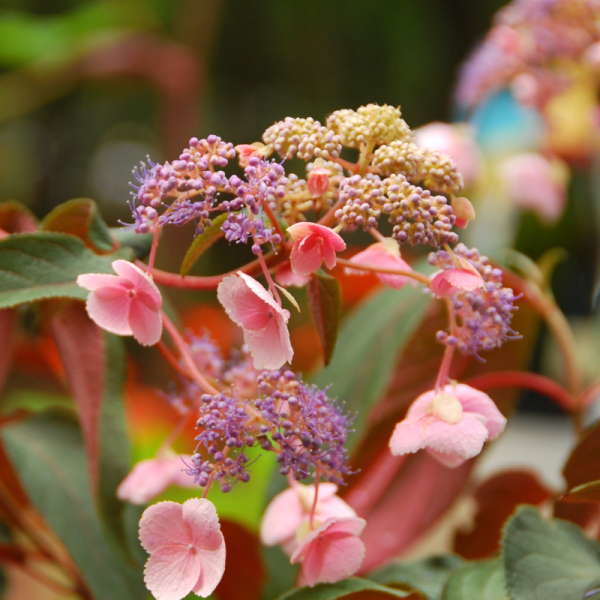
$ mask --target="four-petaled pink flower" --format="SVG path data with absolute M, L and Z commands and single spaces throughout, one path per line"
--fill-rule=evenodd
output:
M 412 453 L 424 448 L 446 466 L 455 467 L 480 453 L 484 442 L 497 438 L 504 429 L 506 420 L 490 397 L 484 393 L 464 384 L 447 385 L 440 391 L 431 390 L 419 396 L 411 405 L 404 420 L 397 424 L 389 443 L 393 455 Z
M 431 280 L 431 289 L 436 297 L 449 297 L 460 293 L 472 291 L 481 288 L 485 288 L 485 282 L 480 274 L 471 264 L 468 260 L 456 255 L 455 259 L 461 267 L 443 270 L 434 275 Z
M 345 249 L 346 245 L 341 236 L 328 227 L 314 223 L 303 222 L 294 224 L 287 229 L 294 243 L 290 257 L 292 270 L 296 273 L 302 275 L 309 275 L 317 271 L 323 261 L 330 270 L 336 265 L 336 253 Z
M 217 288 L 218 299 L 224 307 L 230 318 L 243 329 L 245 341 L 253 358 L 255 368 L 273 370 L 292 360 L 293 352 L 287 327 L 290 313 L 279 305 L 261 284 L 246 274 L 239 272 L 237 274 L 224 278 Z
M 216 510 L 213 504 L 208 500 L 195 498 L 186 501 L 183 505 L 168 501 L 152 505 L 144 511 L 140 521 L 139 535 L 142 546 L 150 555 L 145 567 L 144 578 L 147 587 L 157 600 L 180 600 L 191 592 L 203 597 L 209 596 L 221 580 L 225 567 L 225 544 Z
M 263 517 L 260 533 L 261 540 L 266 546 L 281 545 L 288 554 L 292 554 L 297 544 L 296 536 L 299 526 L 308 523 L 315 495 L 315 485 L 306 486 L 299 483 L 292 487 L 277 495 L 268 506 Z M 318 500 L 315 509 L 314 521 L 320 524 L 328 519 L 335 518 L 356 517 L 355 511 L 343 500 L 336 495 L 338 487 L 331 483 L 321 483 L 319 487 Z
M 175 456 L 159 457 L 138 462 L 118 487 L 117 494 L 119 499 L 128 501 L 134 504 L 145 504 L 160 494 L 171 485 L 190 488 L 195 487 L 194 478 L 187 474 L 184 462 L 186 460 L 191 461 L 191 456 Z
M 318 583 L 334 583 L 342 580 L 354 574 L 360 567 L 365 555 L 365 546 L 359 538 L 366 524 L 366 520 L 356 517 L 333 518 L 326 521 L 307 535 L 300 541 L 291 557 L 291 564 L 302 562 L 300 583 L 308 585 L 312 587 Z
M 98 326 L 112 333 L 124 336 L 132 335 L 140 344 L 148 346 L 154 345 L 160 340 L 162 332 L 162 323 L 161 312 L 162 300 L 160 292 L 149 275 L 130 262 L 121 259 L 113 261 L 112 266 L 117 275 L 99 274 L 82 274 L 77 279 L 77 284 L 81 287 L 90 290 L 86 305 L 89 316 Z
M 350 261 L 357 264 L 378 268 L 412 271 L 411 267 L 400 257 L 400 250 L 397 242 L 389 237 L 384 240 L 371 245 L 363 251 L 353 256 Z M 410 279 L 405 276 L 380 273 L 376 273 L 377 277 L 384 283 L 397 290 L 401 289 Z M 348 268 L 344 269 L 347 275 L 366 275 L 369 271 Z

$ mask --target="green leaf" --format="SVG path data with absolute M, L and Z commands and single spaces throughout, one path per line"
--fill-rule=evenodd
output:
M 132 259 L 131 251 L 126 249 L 107 255 L 99 256 L 85 246 L 81 240 L 73 236 L 60 233 L 44 232 L 46 233 L 29 233 L 13 236 L 0 240 L 0 309 L 50 298 L 65 297 L 83 300 L 87 299 L 88 291 L 78 286 L 75 282 L 78 275 L 86 273 L 114 273 L 110 265 L 117 258 Z
M 532 507 L 522 506 L 507 523 L 503 543 L 503 560 L 508 591 L 513 600 L 581 600 L 585 592 L 600 585 L 600 544 L 586 537 L 582 530 L 572 523 L 558 519 L 547 521 L 543 519 L 538 511 Z
M 102 534 L 102 529 L 89 493 L 86 458 L 79 430 L 74 422 L 59 416 L 39 415 L 31 419 L 7 426 L 2 431 L 2 438 L 9 456 L 23 483 L 30 499 L 66 546 L 95 597 L 99 599 L 124 600 L 142 599 L 147 595 L 143 583 L 141 564 L 125 562 L 111 551 Z
M 121 227 L 110 228 L 111 237 L 118 243 L 120 248 L 128 248 L 132 250 L 136 258 L 142 260 L 146 258 L 150 252 L 153 240 L 154 234 L 150 233 L 144 234 L 137 234 L 134 230 Z
M 442 600 L 510 600 L 506 589 L 502 564 L 500 560 L 471 563 L 457 570 L 449 579 L 443 591 Z M 552 597 L 552 600 L 559 600 L 559 597 Z M 550 596 L 543 600 L 550 600 Z
M 336 345 L 341 309 L 341 287 L 337 279 L 326 274 L 322 271 L 312 274 L 309 284 L 309 299 L 312 315 L 319 334 L 323 350 L 325 366 L 330 363 Z
M 319 584 L 313 587 L 305 587 L 293 589 L 280 596 L 278 600 L 335 600 L 354 593 L 369 591 L 377 592 L 381 594 L 386 594 L 392 597 L 401 598 L 407 597 L 410 593 L 383 586 L 366 579 L 356 578 L 351 578 L 332 584 Z
M 441 556 L 437 556 L 414 562 L 393 562 L 370 574 L 369 579 L 378 583 L 403 589 L 418 591 L 430 600 L 439 600 L 446 582 L 451 574 L 464 564 L 464 560 L 457 555 L 450 554 Z
M 119 546 L 124 546 L 123 512 L 126 504 L 116 497 L 117 487 L 128 473 L 130 464 L 130 449 L 126 431 L 123 395 L 126 376 L 126 358 L 123 338 L 106 332 L 95 325 L 88 316 L 83 304 L 75 301 L 52 320 L 50 329 L 58 350 L 74 399 L 77 404 L 88 460 L 92 495 L 97 504 L 103 524 Z
M 221 230 L 221 226 L 228 217 L 228 214 L 224 213 L 213 219 L 212 226 L 206 229 L 204 233 L 196 236 L 192 244 L 188 250 L 183 260 L 180 272 L 182 276 L 186 275 L 197 260 L 205 251 L 224 235 Z
M 54 208 L 43 220 L 41 224 L 41 230 L 70 234 L 83 240 L 89 248 L 102 253 L 114 251 L 113 241 L 108 228 L 100 215 L 96 204 L 92 199 L 81 198 L 68 201 Z
M 350 435 L 349 446 L 354 447 L 364 431 L 370 409 L 385 393 L 398 358 L 411 336 L 422 320 L 429 300 L 421 291 L 408 284 L 403 290 L 386 289 L 359 306 L 343 323 L 338 338 L 338 349 L 328 367 L 319 373 L 314 382 L 321 387 L 333 384 L 328 394 L 345 402 L 347 410 L 358 415 L 353 423 L 354 433 Z

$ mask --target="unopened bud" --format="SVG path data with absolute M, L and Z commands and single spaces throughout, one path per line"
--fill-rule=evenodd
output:
M 240 166 L 244 167 L 248 166 L 250 158 L 261 155 L 261 151 L 264 147 L 264 143 L 256 142 L 250 145 L 244 144 L 235 146 L 235 149 L 238 153 Z
M 328 169 L 323 167 L 315 167 L 310 173 L 307 181 L 307 185 L 309 192 L 313 197 L 317 197 L 321 196 L 327 192 L 329 188 L 329 177 L 330 173 Z
M 456 226 L 462 229 L 466 228 L 468 222 L 475 219 L 475 211 L 471 202 L 466 197 L 456 197 L 452 202 L 452 208 L 456 218 Z

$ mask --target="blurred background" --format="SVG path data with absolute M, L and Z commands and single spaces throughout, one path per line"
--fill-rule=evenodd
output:
M 149 155 L 155 162 L 175 159 L 192 136 L 203 137 L 213 133 L 234 144 L 256 142 L 268 125 L 289 115 L 323 120 L 331 111 L 372 103 L 400 105 L 405 119 L 413 129 L 436 121 L 468 120 L 488 166 L 502 155 L 539 148 L 544 124 L 535 110 L 520 105 L 506 88 L 497 89 L 472 111 L 453 103 L 460 64 L 484 37 L 504 0 L 372 0 L 368 2 L 247 0 L 0 0 L 0 201 L 13 199 L 25 204 L 40 218 L 65 200 L 84 197 L 95 199 L 110 227 L 131 219 L 127 203 L 132 168 Z M 535 260 L 556 246 L 566 250 L 555 270 L 553 289 L 561 308 L 580 324 L 582 354 L 591 377 L 597 375 L 600 354 L 596 323 L 591 318 L 598 252 L 598 227 L 591 162 L 578 156 L 570 162 L 568 204 L 549 220 L 529 210 L 489 212 L 485 225 L 467 235 L 491 253 L 510 245 Z M 130 344 L 136 359 L 131 363 L 130 410 L 136 460 L 151 455 L 176 420 L 151 386 L 168 390 L 171 375 L 153 353 Z M 64 391 L 54 383 L 57 366 L 51 347 L 22 338 L 18 362 L 4 397 L 18 404 L 14 391 L 26 387 L 65 402 Z M 214 294 L 169 294 L 169 299 L 182 310 L 182 325 L 199 332 L 206 327 L 225 350 L 240 342 L 240 333 L 215 305 Z M 306 310 L 293 324 L 292 340 L 297 353 L 294 367 L 307 372 L 320 363 L 315 357 L 317 336 Z M 176 272 L 193 233 L 191 225 L 184 233 L 174 228 L 165 233 L 157 266 Z M 201 260 L 195 273 L 224 272 L 247 258 L 242 249 L 219 243 Z M 543 328 L 534 352 L 532 369 L 556 374 L 560 369 Z M 374 277 L 342 282 L 346 309 L 377 284 Z M 474 196 L 502 208 L 488 176 L 487 183 L 472 187 Z M 559 409 L 533 394 L 524 394 L 521 406 L 535 412 Z M 564 454 L 568 438 L 557 452 Z

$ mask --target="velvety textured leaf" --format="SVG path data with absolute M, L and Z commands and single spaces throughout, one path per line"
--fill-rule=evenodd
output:
M 181 275 L 185 276 L 203 253 L 224 235 L 221 230 L 221 226 L 228 217 L 228 214 L 224 213 L 217 216 L 213 221 L 211 227 L 206 228 L 204 233 L 195 237 L 183 260 L 180 271 Z
M 0 204 L 0 229 L 10 234 L 15 233 L 34 232 L 37 228 L 37 220 L 31 211 L 27 207 L 16 201 L 5 201 Z
M 41 230 L 70 234 L 81 239 L 90 248 L 101 253 L 105 253 L 114 251 L 113 241 L 108 228 L 100 215 L 96 204 L 92 199 L 82 198 L 68 201 L 54 208 L 43 220 L 41 224 Z
M 567 495 L 563 496 L 562 500 L 568 502 L 585 502 L 596 503 L 600 502 L 600 481 L 595 481 L 572 488 Z
M 261 595 L 265 573 L 260 554 L 260 543 L 257 536 L 238 524 L 231 521 L 221 520 L 221 530 L 224 536 L 227 552 L 227 568 L 215 592 L 219 600 L 258 600 Z
M 86 273 L 114 273 L 110 264 L 118 258 L 131 259 L 131 251 L 126 249 L 107 255 L 99 256 L 86 247 L 83 241 L 73 236 L 57 233 L 46 232 L 17 235 L 0 240 L 0 309 L 13 307 L 25 303 L 56 297 L 86 299 L 89 292 L 75 284 L 78 275 Z
M 581 600 L 585 592 L 600 585 L 600 544 L 588 538 L 578 526 L 566 521 L 555 519 L 551 521 L 544 520 L 536 509 L 529 507 L 520 507 L 512 518 L 507 523 L 503 540 L 503 561 L 508 591 L 513 600 Z
M 391 597 L 402 598 L 409 595 L 411 593 L 383 586 L 366 579 L 354 578 L 350 578 L 334 584 L 319 584 L 311 588 L 309 587 L 295 588 L 280 596 L 278 600 L 334 600 L 348 596 L 354 593 L 369 591 L 387 595 Z
M 569 489 L 593 481 L 600 480 L 600 420 L 585 429 L 580 436 L 578 443 L 571 453 L 563 469 L 563 473 Z
M 11 363 L 13 346 L 17 315 L 13 309 L 0 310 L 0 393 L 8 376 Z
M 444 586 L 451 574 L 464 564 L 463 559 L 456 555 L 448 555 L 436 556 L 419 561 L 409 562 L 393 562 L 367 576 L 369 579 L 378 583 L 389 586 L 398 587 L 402 589 L 418 591 L 429 600 L 440 600 Z
M 465 565 L 454 573 L 449 579 L 443 591 L 442 600 L 510 600 L 506 588 L 501 560 L 489 561 L 483 561 Z M 560 600 L 557 596 L 551 600 Z M 550 600 L 549 596 L 546 600 Z
M 341 308 L 341 288 L 337 279 L 319 271 L 312 275 L 309 284 L 309 300 L 311 311 L 321 342 L 325 365 L 329 364 L 333 355 L 337 340 Z
M 80 433 L 75 423 L 62 417 L 45 415 L 41 415 L 6 427 L 2 430 L 2 438 L 11 460 L 19 474 L 31 501 L 64 543 L 96 598 L 100 599 L 125 600 L 144 599 L 147 593 L 143 584 L 142 565 L 136 563 L 128 564 L 114 554 L 102 535 L 102 529 L 89 493 L 86 458 Z
M 507 471 L 490 478 L 479 486 L 474 495 L 478 505 L 478 509 L 473 527 L 470 531 L 456 533 L 454 550 L 468 559 L 486 558 L 499 550 L 503 527 L 506 520 L 514 511 L 519 504 L 525 504 L 538 505 L 551 497 L 552 493 L 544 487 L 534 473 L 526 471 Z
M 53 319 L 50 326 L 72 394 L 79 410 L 79 416 L 89 463 L 89 476 L 92 487 L 92 496 L 96 501 L 103 522 L 119 543 L 123 545 L 123 512 L 125 504 L 116 498 L 116 489 L 130 469 L 129 446 L 126 429 L 123 396 L 126 373 L 126 358 L 123 339 L 100 329 L 90 320 L 83 304 L 74 301 Z
M 152 233 L 144 234 L 138 234 L 131 229 L 126 229 L 122 227 L 117 227 L 115 228 L 110 228 L 111 237 L 116 241 L 119 247 L 131 249 L 137 259 L 142 260 L 147 257 L 150 252 L 154 236 Z
M 357 414 L 353 424 L 354 431 L 349 440 L 349 446 L 354 447 L 364 432 L 370 410 L 386 391 L 389 385 L 397 359 L 423 317 L 428 301 L 421 291 L 409 285 L 402 290 L 385 289 L 359 306 L 344 322 L 340 331 L 337 345 L 338 349 L 328 367 L 319 373 L 314 382 L 321 387 L 332 384 L 329 395 L 344 400 L 348 412 Z

